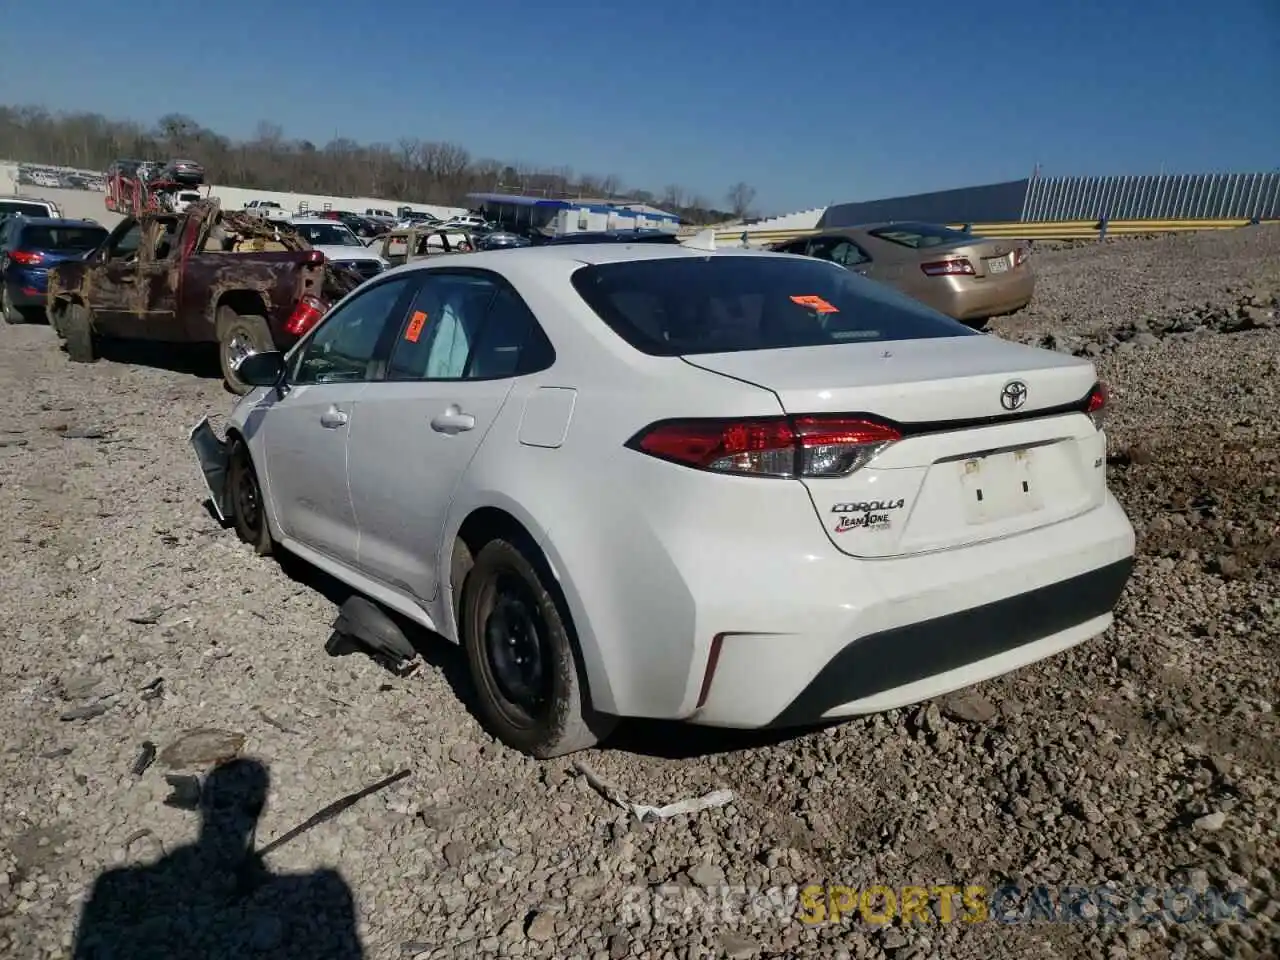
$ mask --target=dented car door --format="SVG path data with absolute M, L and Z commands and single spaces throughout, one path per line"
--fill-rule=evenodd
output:
M 177 320 L 177 305 L 181 275 L 183 218 L 176 216 L 164 216 L 149 221 L 145 242 L 141 247 L 137 270 L 137 297 L 135 321 L 140 332 L 152 339 L 167 341 L 186 340 L 186 332 Z
M 143 223 L 129 217 L 120 223 L 101 249 L 86 266 L 82 284 L 82 292 L 93 311 L 95 324 L 100 331 L 109 334 L 129 334 L 134 305 L 137 299 L 138 257 L 144 234 Z

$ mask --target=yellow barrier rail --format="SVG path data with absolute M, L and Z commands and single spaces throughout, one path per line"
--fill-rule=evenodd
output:
M 975 223 L 971 224 L 948 224 L 953 229 L 965 230 L 981 237 L 1032 240 L 1102 239 L 1111 236 L 1126 236 L 1241 228 L 1257 221 L 1244 218 L 1220 219 L 1115 220 L 1111 221 L 1078 220 L 1072 221 Z M 745 228 L 748 245 L 761 246 L 793 240 L 823 232 L 816 230 L 752 230 Z M 716 243 L 741 243 L 744 229 L 716 231 Z

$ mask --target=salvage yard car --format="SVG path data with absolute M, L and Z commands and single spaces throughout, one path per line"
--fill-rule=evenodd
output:
M 389 266 L 388 261 L 369 249 L 345 224 L 329 219 L 317 217 L 295 217 L 286 225 L 299 234 L 312 248 L 321 251 L 328 261 L 355 271 L 364 279 L 368 279 L 380 273 Z
M 328 277 L 321 252 L 230 230 L 215 199 L 189 204 L 182 213 L 154 213 L 123 219 L 98 248 L 82 259 L 59 263 L 49 272 L 47 298 L 49 319 L 73 362 L 94 362 L 99 337 L 169 342 L 216 343 L 224 378 L 232 391 L 244 394 L 250 387 L 236 377 L 235 361 L 250 352 L 286 349 L 338 298 L 325 292 Z M 348 289 L 360 282 L 357 277 L 339 281 Z
M 202 421 L 191 434 L 215 508 L 259 554 L 284 547 L 385 607 L 463 646 L 485 723 L 505 744 L 544 759 L 596 744 L 624 716 L 742 728 L 803 726 L 918 702 L 1049 657 L 1104 631 L 1132 570 L 1135 532 L 1105 483 L 1104 389 L 1088 360 L 985 336 L 891 289 L 819 260 L 765 252 L 615 242 L 528 248 L 431 259 L 386 272 L 344 299 L 288 353 L 261 353 L 242 360 L 239 376 L 256 387 L 232 412 L 224 442 Z
M 898 222 L 827 231 L 776 245 L 774 250 L 824 259 L 892 286 L 951 317 L 981 329 L 990 318 L 1019 311 L 1032 300 L 1035 282 L 1030 260 L 1030 245 L 1024 241 L 984 238 L 944 226 L 912 222 Z

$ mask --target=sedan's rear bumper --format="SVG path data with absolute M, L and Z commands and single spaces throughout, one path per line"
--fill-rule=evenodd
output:
M 875 561 L 848 561 L 844 576 L 822 577 L 815 566 L 799 570 L 772 595 L 742 596 L 730 623 L 722 619 L 710 631 L 726 633 L 707 662 L 704 703 L 686 719 L 698 724 L 731 727 L 789 727 L 898 708 L 996 677 L 1053 655 L 1104 632 L 1112 622 L 1112 610 L 1132 574 L 1135 532 L 1118 503 L 1109 494 L 1104 505 L 1082 516 L 1012 538 L 955 550 Z M 797 595 L 808 599 L 807 609 L 792 631 L 780 632 L 771 613 Z
M 1025 265 L 1003 276 L 974 279 L 965 277 L 941 278 L 948 286 L 931 299 L 932 305 L 953 318 L 960 320 L 979 320 L 1011 313 L 1026 306 L 1034 295 L 1035 277 L 1031 269 Z
M 926 699 L 997 676 L 1052 655 L 1102 632 L 1111 624 L 1112 612 L 1132 572 L 1133 558 L 1127 558 L 1067 579 L 1001 600 L 858 638 L 839 651 L 769 725 L 783 727 L 813 723 L 827 718 L 873 712 Z

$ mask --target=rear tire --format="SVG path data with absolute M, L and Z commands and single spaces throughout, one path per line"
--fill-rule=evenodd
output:
M 216 329 L 221 370 L 227 387 L 236 395 L 245 395 L 254 388 L 239 379 L 234 370 L 235 363 L 242 357 L 252 353 L 268 352 L 276 349 L 273 337 L 266 319 L 262 316 L 237 314 L 231 307 L 219 307 Z
M 90 309 L 83 304 L 71 303 L 62 312 L 58 327 L 59 334 L 64 338 L 66 353 L 71 361 L 79 363 L 94 363 L 98 359 L 93 328 L 93 318 Z
M 503 539 L 494 539 L 479 549 L 462 585 L 459 630 L 478 697 L 478 709 L 487 727 L 506 745 L 538 759 L 549 759 L 594 746 L 611 732 L 617 721 L 595 713 L 588 704 L 581 666 L 570 635 L 571 623 L 537 563 L 530 556 L 534 548 L 523 548 Z
M 233 525 L 239 539 L 252 547 L 258 556 L 267 556 L 272 553 L 274 544 L 271 535 L 266 513 L 265 499 L 246 444 L 241 440 L 235 439 L 230 441 L 224 499 Z

